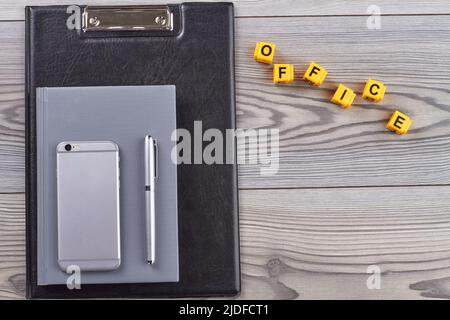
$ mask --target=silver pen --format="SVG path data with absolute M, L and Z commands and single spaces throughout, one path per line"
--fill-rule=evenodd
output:
M 156 245 L 155 226 L 155 191 L 157 175 L 157 145 L 156 140 L 149 135 L 145 136 L 145 183 L 146 229 L 147 260 L 148 265 L 155 263 L 155 249 Z

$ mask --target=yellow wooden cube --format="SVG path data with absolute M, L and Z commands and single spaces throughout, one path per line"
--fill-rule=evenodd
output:
M 356 96 L 356 95 L 353 90 L 350 89 L 341 84 L 340 84 L 331 99 L 332 102 L 339 105 L 344 108 L 349 108 L 352 104 Z
M 311 62 L 308 68 L 303 76 L 303 79 L 308 82 L 315 86 L 320 86 L 323 82 L 328 73 L 325 68 L 322 67 L 314 62 Z
M 273 75 L 273 82 L 277 84 L 280 83 L 290 83 L 294 81 L 294 66 L 291 64 L 274 64 Z
M 391 116 L 391 117 L 386 126 L 386 128 L 400 135 L 407 134 L 408 130 L 412 123 L 411 119 L 407 116 L 399 111 L 395 111 Z
M 366 83 L 362 96 L 365 99 L 370 100 L 374 102 L 378 102 L 382 100 L 384 97 L 385 92 L 387 87 L 382 83 L 378 81 L 371 79 L 369 79 Z
M 267 64 L 272 64 L 275 52 L 276 46 L 275 44 L 266 42 L 258 42 L 256 45 L 254 53 L 254 59 L 259 62 Z

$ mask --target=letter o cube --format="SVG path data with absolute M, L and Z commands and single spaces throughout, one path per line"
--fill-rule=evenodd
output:
M 258 42 L 256 45 L 254 53 L 254 59 L 259 62 L 267 64 L 272 64 L 275 52 L 276 46 L 275 44 L 266 42 Z

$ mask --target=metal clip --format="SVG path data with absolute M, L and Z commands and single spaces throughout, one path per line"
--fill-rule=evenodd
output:
M 86 6 L 81 17 L 83 22 L 82 29 L 84 32 L 99 31 L 173 31 L 173 15 L 168 6 L 123 6 L 119 7 L 115 6 Z
M 155 180 L 157 180 L 159 175 L 159 156 L 158 145 L 156 140 L 154 140 L 154 146 L 153 144 L 154 149 L 155 159 L 155 173 L 154 171 Z

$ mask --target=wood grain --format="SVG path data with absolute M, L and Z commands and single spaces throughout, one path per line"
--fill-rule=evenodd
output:
M 0 194 L 0 299 L 24 298 L 25 292 L 25 215 L 24 194 Z
M 449 279 L 440 279 L 449 275 L 449 269 L 413 272 L 391 273 L 383 274 L 381 278 L 381 289 L 367 290 L 366 281 L 370 275 L 363 269 L 361 273 L 349 274 L 344 274 L 313 272 L 309 272 L 293 268 L 278 259 L 268 260 L 266 265 L 251 266 L 243 265 L 242 284 L 243 290 L 239 299 L 269 299 L 286 300 L 290 299 L 307 300 L 384 300 L 439 299 L 449 299 Z M 253 271 L 250 275 L 245 271 L 249 268 Z M 415 281 L 419 281 L 416 285 Z
M 235 11 L 237 16 L 241 17 L 264 16 L 313 16 L 346 15 L 366 15 L 368 11 L 368 7 L 375 4 L 379 7 L 382 14 L 446 14 L 450 13 L 450 3 L 445 0 L 433 0 L 429 1 L 421 0 L 410 0 L 399 2 L 384 0 L 379 0 L 375 2 L 370 0 L 361 0 L 357 2 L 349 0 L 320 1 L 308 0 L 239 0 L 232 1 L 235 5 Z M 66 5 L 70 5 L 74 2 L 70 0 L 17 0 L 13 1 L 3 1 L 0 5 L 0 20 L 24 20 L 24 7 L 27 5 L 53 5 L 57 4 Z M 179 3 L 183 1 L 177 0 L 85 0 L 80 3 L 91 5 L 114 5 L 146 4 Z M 205 1 L 222 1 L 220 0 L 195 0 L 200 2 Z
M 450 20 L 445 16 L 434 16 L 432 25 L 426 16 L 383 17 L 383 29 L 367 31 L 363 17 L 248 18 L 237 20 L 237 119 L 239 128 L 276 128 L 280 130 L 280 161 L 278 173 L 272 177 L 261 176 L 259 162 L 249 164 L 244 146 L 240 146 L 240 159 L 247 164 L 239 166 L 241 188 L 262 188 L 405 185 L 423 185 L 448 184 L 450 180 L 450 106 L 450 60 L 445 53 L 450 51 Z M 0 106 L 2 113 L 0 120 L 0 192 L 23 192 L 23 152 L 23 64 L 21 59 L 23 52 L 23 25 L 19 22 L 2 22 L 0 26 L 0 40 L 7 49 L 0 52 L 0 61 L 11 61 L 11 63 L 0 63 Z M 289 86 L 274 86 L 271 82 L 271 67 L 255 63 L 251 55 L 254 43 L 262 38 L 278 43 L 277 61 L 295 63 L 298 78 L 310 60 L 316 60 L 328 69 L 329 76 L 322 88 L 313 88 L 300 80 Z M 352 109 L 344 110 L 330 103 L 329 99 L 337 83 L 343 82 L 361 93 L 364 80 L 371 77 L 382 80 L 388 85 L 388 92 L 384 101 L 376 105 L 365 102 L 358 96 Z M 387 131 L 384 126 L 391 113 L 397 108 L 412 117 L 413 124 L 409 134 L 401 137 Z
M 24 56 L 25 52 L 24 48 L 25 38 L 24 31 L 25 27 L 23 22 L 16 22 L 12 23 L 8 22 L 0 22 L 0 39 L 2 44 L 0 54 L 0 91 L 3 97 L 4 93 L 8 94 L 10 91 L 8 86 L 13 85 L 24 85 L 24 64 L 25 60 Z M 2 101 L 9 98 L 7 96 L 2 98 Z
M 242 298 L 315 299 L 404 299 L 425 297 L 450 298 L 449 276 L 450 267 L 450 187 L 414 187 L 394 188 L 346 188 L 310 190 L 293 189 L 277 190 L 243 190 L 240 194 L 241 261 L 243 268 L 243 289 Z M 369 290 L 366 285 L 367 269 L 371 265 L 379 266 L 382 273 L 380 290 Z M 440 288 L 439 292 L 433 289 L 434 296 L 430 295 L 429 289 Z
M 0 85 L 0 192 L 24 192 L 25 170 L 24 125 L 24 98 L 23 85 Z
M 347 188 L 308 190 L 245 190 L 240 193 L 241 252 L 243 290 L 239 298 L 268 299 L 376 299 L 450 298 L 449 275 L 450 267 L 450 187 L 432 187 L 382 188 Z M 24 194 L 19 194 L 0 195 L 0 298 L 22 298 L 24 293 Z M 380 290 L 370 290 L 366 288 L 367 268 L 370 264 L 379 266 L 382 272 Z
M 450 44 L 450 4 L 447 0 L 394 2 L 385 0 L 377 1 L 382 13 L 381 30 L 368 30 L 366 11 L 371 1 L 336 0 L 332 1 L 236 0 L 236 55 L 238 128 L 280 128 L 280 166 L 278 175 L 261 177 L 259 164 L 240 165 L 240 196 L 242 291 L 240 299 L 383 299 L 450 298 L 450 187 L 440 185 L 449 183 L 450 60 L 448 56 Z M 0 215 L 0 298 L 24 298 L 25 275 L 24 168 L 24 36 L 24 5 L 68 4 L 72 1 L 17 0 L 0 2 L 0 25 L 0 194 Z M 271 68 L 252 61 L 254 42 L 264 39 L 278 44 L 276 61 L 295 64 L 298 78 L 312 59 L 326 67 L 330 73 L 322 88 L 313 88 L 300 81 L 288 86 L 271 85 Z M 343 110 L 327 102 L 337 84 L 342 82 L 361 92 L 363 83 L 369 76 L 387 82 L 388 91 L 385 101 L 377 105 L 366 103 L 358 96 L 353 109 Z M 390 113 L 397 108 L 412 116 L 413 126 L 410 135 L 402 138 L 389 133 L 382 128 Z M 368 265 L 377 265 L 383 270 L 381 290 L 368 290 L 366 285 Z M 149 0 L 87 0 L 85 4 L 132 4 L 162 2 Z M 241 161 L 249 160 L 241 143 L 239 154 Z M 362 188 L 347 188 L 351 186 L 371 186 Z
M 240 166 L 240 181 L 243 188 L 362 186 L 448 184 L 450 179 L 450 60 L 444 52 L 450 52 L 450 20 L 445 16 L 433 16 L 433 23 L 429 23 L 431 18 L 424 16 L 383 17 L 382 30 L 367 30 L 363 17 L 291 18 L 238 19 L 237 64 L 237 84 L 238 128 L 275 128 L 280 130 L 280 161 L 278 174 L 271 177 L 261 176 L 260 166 L 252 164 Z M 277 46 L 276 63 L 291 63 L 295 65 L 297 78 L 300 79 L 310 61 L 315 61 L 327 68 L 329 75 L 321 88 L 315 88 L 300 80 L 291 85 L 272 85 L 271 80 L 271 67 L 253 62 L 251 54 L 255 42 L 263 39 L 275 42 Z M 368 77 L 382 80 L 388 87 L 385 99 L 377 105 L 363 101 L 360 94 Z M 412 118 L 413 123 L 408 135 L 398 136 L 387 131 L 384 126 L 394 110 L 401 110 Z M 352 108 L 345 110 L 329 102 L 338 83 L 344 83 L 359 93 Z

